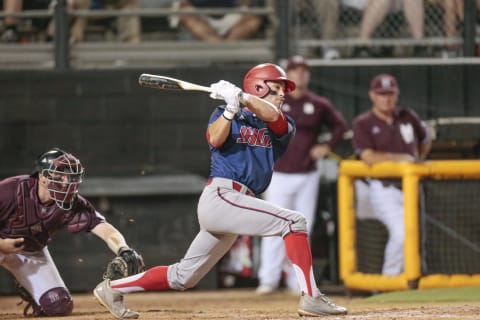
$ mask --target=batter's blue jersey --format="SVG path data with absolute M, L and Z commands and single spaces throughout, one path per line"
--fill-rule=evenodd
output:
M 284 153 L 292 136 L 295 134 L 295 124 L 292 118 L 286 116 L 289 124 L 288 131 L 285 135 L 278 137 L 269 129 L 264 121 L 258 118 L 249 110 L 242 109 L 235 117 L 231 124 L 231 132 L 224 144 L 218 148 L 210 146 L 211 156 L 211 166 L 210 177 L 220 177 L 235 180 L 245 185 L 256 194 L 260 194 L 267 188 L 270 183 L 272 175 L 274 162 Z M 224 111 L 224 105 L 215 109 L 210 118 L 209 123 L 210 126 Z

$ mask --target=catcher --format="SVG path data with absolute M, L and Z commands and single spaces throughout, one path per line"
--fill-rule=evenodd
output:
M 103 240 L 117 256 L 108 265 L 103 278 L 116 279 L 143 271 L 145 267 L 141 256 L 134 250 L 128 246 L 122 234 L 114 227 L 84 198 L 77 193 L 84 175 L 84 168 L 76 157 L 58 148 L 54 148 L 42 154 L 36 159 L 34 172 L 30 175 L 22 175 L 6 178 L 0 181 L 0 264 L 14 276 L 21 297 L 28 303 L 24 309 L 24 316 L 63 316 L 71 314 L 73 307 L 72 298 L 61 277 L 47 247 L 53 235 L 62 228 L 66 228 L 70 233 L 77 233 L 82 231 L 91 232 Z

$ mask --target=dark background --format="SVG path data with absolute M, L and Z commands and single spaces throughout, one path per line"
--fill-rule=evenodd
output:
M 87 176 L 135 176 L 141 174 L 191 173 L 207 176 L 209 167 L 209 153 L 204 136 L 208 119 L 213 108 L 221 102 L 209 98 L 208 94 L 196 92 L 169 92 L 139 87 L 138 76 L 145 72 L 166 75 L 204 85 L 223 79 L 241 86 L 245 67 L 213 66 L 208 68 L 93 71 L 0 71 L 0 149 L 2 153 L 0 160 L 0 177 L 23 173 L 31 169 L 33 159 L 40 153 L 53 146 L 59 146 L 77 155 L 87 167 Z M 480 116 L 480 92 L 477 88 L 480 69 L 478 65 L 426 66 L 370 67 L 318 67 L 313 69 L 312 90 L 329 97 L 350 123 L 355 116 L 370 108 L 368 89 L 370 80 L 376 73 L 387 72 L 397 76 L 401 91 L 399 104 L 414 108 L 424 120 L 442 117 Z

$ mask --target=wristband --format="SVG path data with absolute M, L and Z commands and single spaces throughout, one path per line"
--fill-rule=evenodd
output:
M 118 255 L 119 255 L 123 252 L 127 250 L 133 250 L 129 247 L 127 246 L 123 246 L 119 248 L 117 254 Z
M 225 119 L 231 122 L 233 119 L 235 115 L 235 114 L 227 110 L 225 110 L 222 115 Z

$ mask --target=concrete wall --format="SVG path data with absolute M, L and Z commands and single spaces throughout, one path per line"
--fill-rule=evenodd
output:
M 206 93 L 182 92 L 165 92 L 138 87 L 138 76 L 144 72 L 166 74 L 207 85 L 222 77 L 237 81 L 242 78 L 242 70 L 198 70 L 148 70 L 49 72 L 32 71 L 0 72 L 0 149 L 4 155 L 0 161 L 0 177 L 30 170 L 34 158 L 40 153 L 53 146 L 59 146 L 77 155 L 87 168 L 87 174 L 93 176 L 117 176 L 160 173 L 191 172 L 207 174 L 209 159 L 207 145 L 204 138 L 206 123 L 213 108 L 218 102 L 210 99 Z
M 145 174 L 181 173 L 186 172 L 207 176 L 209 165 L 209 155 L 204 136 L 208 117 L 218 101 L 211 100 L 206 93 L 190 92 L 166 92 L 139 87 L 137 83 L 138 76 L 144 72 L 163 74 L 206 85 L 223 78 L 241 85 L 246 67 L 210 67 L 192 69 L 129 70 L 57 72 L 49 71 L 16 71 L 0 72 L 0 148 L 2 155 L 0 162 L 0 177 L 21 173 L 30 170 L 34 157 L 52 146 L 59 146 L 76 154 L 86 166 L 88 176 L 119 176 Z M 397 76 L 401 89 L 400 104 L 412 107 L 424 118 L 480 115 L 480 93 L 474 86 L 478 82 L 479 66 L 408 66 L 386 67 L 318 67 L 313 70 L 312 88 L 331 99 L 349 121 L 370 107 L 367 92 L 370 78 L 378 72 L 389 72 Z

